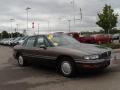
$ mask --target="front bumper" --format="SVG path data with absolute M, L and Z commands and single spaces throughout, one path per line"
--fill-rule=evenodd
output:
M 96 60 L 80 60 L 82 61 L 78 60 L 80 61 L 75 61 L 75 62 L 77 66 L 77 67 L 85 69 L 91 69 L 104 68 L 110 65 L 110 59 L 100 59 Z

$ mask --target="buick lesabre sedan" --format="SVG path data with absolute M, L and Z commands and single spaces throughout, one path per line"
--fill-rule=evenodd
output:
M 59 68 L 60 72 L 64 75 L 62 76 L 70 77 L 76 75 L 77 70 L 86 69 L 103 69 L 109 66 L 110 62 L 111 54 L 111 50 L 107 48 L 96 45 L 90 44 L 86 44 L 80 43 L 76 40 L 69 36 L 64 34 L 53 34 L 49 35 L 43 35 L 31 36 L 26 39 L 22 45 L 18 45 L 14 47 L 14 57 L 17 59 L 19 66 L 26 66 L 31 60 L 34 61 L 39 61 L 40 63 L 45 62 L 49 63 L 49 65 L 53 65 Z

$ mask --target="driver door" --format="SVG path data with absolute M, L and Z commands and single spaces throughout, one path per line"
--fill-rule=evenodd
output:
M 55 52 L 54 51 L 54 47 L 51 46 L 49 42 L 46 38 L 45 36 L 38 36 L 37 41 L 36 39 L 36 44 L 35 45 L 36 49 L 34 49 L 35 55 L 36 55 L 36 59 L 44 62 L 51 62 L 55 60 L 56 60 Z

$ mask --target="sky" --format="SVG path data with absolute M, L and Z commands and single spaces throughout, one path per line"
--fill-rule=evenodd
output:
M 120 15 L 120 0 L 6 0 L 0 0 L 0 32 L 4 30 L 6 30 L 9 32 L 14 32 L 16 27 L 16 31 L 23 32 L 23 30 L 26 30 L 27 26 L 27 13 L 26 8 L 29 7 L 32 9 L 28 10 L 28 26 L 29 30 L 26 32 L 29 34 L 33 34 L 38 33 L 38 29 L 40 33 L 55 32 L 59 31 L 62 32 L 64 31 L 67 32 L 69 31 L 69 24 L 68 20 L 70 20 L 70 31 L 74 32 L 77 31 L 79 32 L 84 31 L 92 31 L 97 30 L 95 31 L 102 30 L 96 24 L 97 19 L 98 21 L 97 13 L 101 12 L 101 11 L 105 4 L 107 4 L 111 5 L 115 12 L 116 13 L 117 13 Z M 119 24 L 118 22 L 117 28 L 119 28 L 120 26 L 120 16 L 118 18 Z M 32 27 L 32 22 L 34 22 L 34 30 Z M 81 19 L 80 9 L 81 8 L 82 17 Z M 10 19 L 14 19 L 11 23 L 11 20 Z M 12 28 L 11 30 L 11 26 L 12 24 Z M 74 5 L 73 2 L 73 1 L 74 1 Z M 73 20 L 76 19 L 75 21 Z

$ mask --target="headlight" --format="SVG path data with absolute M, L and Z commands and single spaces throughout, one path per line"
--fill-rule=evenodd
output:
M 84 56 L 84 59 L 88 60 L 91 59 L 98 59 L 99 57 L 99 55 L 93 55 L 89 56 Z
M 91 58 L 89 56 L 85 56 L 84 59 L 89 60 Z

